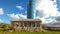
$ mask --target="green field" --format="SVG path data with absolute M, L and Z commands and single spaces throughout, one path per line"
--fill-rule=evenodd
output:
M 60 34 L 60 32 L 15 32 L 17 33 L 14 32 L 13 34 Z M 13 33 L 9 33 L 11 34 Z
M 46 32 L 8 32 L 8 34 L 60 34 L 60 31 L 48 31 Z M 0 34 L 4 34 L 4 31 L 0 31 Z

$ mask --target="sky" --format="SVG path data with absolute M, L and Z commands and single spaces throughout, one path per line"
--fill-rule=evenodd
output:
M 11 23 L 9 22 L 13 19 L 26 19 L 27 17 L 27 8 L 28 0 L 0 0 L 0 22 Z M 35 3 L 36 7 L 36 19 L 41 19 L 43 23 L 48 23 L 60 21 L 60 9 L 59 11 L 60 7 L 60 0 L 36 0 L 36 5 Z

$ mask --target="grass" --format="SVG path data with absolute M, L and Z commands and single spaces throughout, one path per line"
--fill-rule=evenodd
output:
M 13 32 L 8 34 L 60 34 L 60 32 L 55 31 L 57 32 L 53 31 L 52 32 L 51 31 L 47 32 Z
M 41 32 L 26 32 L 23 31 L 19 32 L 8 32 L 8 34 L 60 34 L 60 31 L 53 31 Z M 4 34 L 4 31 L 0 31 L 0 34 Z

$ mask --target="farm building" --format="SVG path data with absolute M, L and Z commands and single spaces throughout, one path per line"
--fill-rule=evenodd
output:
M 27 31 L 25 30 L 30 31 L 41 31 L 42 30 L 41 25 L 42 21 L 39 19 L 21 19 L 19 20 L 11 20 L 11 25 L 15 30 L 16 31 Z

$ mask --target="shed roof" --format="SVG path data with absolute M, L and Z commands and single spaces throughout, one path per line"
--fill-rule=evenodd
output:
M 14 20 L 10 20 L 13 21 L 42 21 L 39 19 L 12 19 Z

